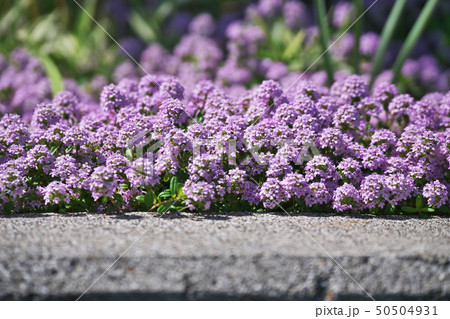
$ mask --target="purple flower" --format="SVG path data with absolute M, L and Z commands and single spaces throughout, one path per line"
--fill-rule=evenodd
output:
M 277 178 L 268 178 L 261 186 L 259 194 L 264 207 L 268 209 L 273 209 L 280 205 L 285 198 L 285 193 L 282 186 L 281 181 Z
M 366 56 L 372 56 L 374 55 L 379 43 L 379 38 L 378 34 L 371 32 L 369 32 L 362 35 L 361 34 L 360 42 L 360 46 L 359 48 L 361 53 Z
M 424 186 L 422 192 L 423 196 L 427 199 L 427 204 L 430 206 L 435 206 L 438 208 L 446 204 L 448 200 L 448 188 L 438 180 L 434 180 L 436 181 L 432 181 Z
M 341 178 L 337 172 L 336 168 L 331 159 L 326 156 L 322 155 L 316 155 L 307 163 L 304 170 L 305 172 L 305 179 L 309 182 L 313 181 L 316 182 L 335 182 Z
M 328 149 L 332 150 L 334 155 L 338 156 L 343 155 L 353 155 L 354 152 L 350 149 L 350 145 L 353 139 L 348 135 L 340 131 L 338 128 L 325 128 L 320 134 L 317 140 L 319 147 L 323 149 Z
M 278 12 L 282 5 L 283 1 L 284 0 L 260 0 L 257 5 L 256 8 L 257 13 L 264 17 L 268 17 L 273 15 L 277 12 Z
M 281 185 L 285 192 L 285 196 L 286 200 L 288 200 L 294 197 L 295 198 L 302 198 L 306 195 L 307 189 L 307 183 L 303 175 L 302 175 L 298 173 L 291 173 L 286 175 L 283 179 L 281 183 Z
M 174 56 L 184 63 L 193 64 L 199 72 L 211 72 L 217 68 L 222 58 L 222 52 L 218 46 L 213 40 L 197 34 L 189 34 L 184 36 L 174 49 Z
M 323 126 L 328 126 L 331 124 L 333 117 L 334 112 L 338 109 L 339 105 L 335 99 L 329 96 L 323 96 L 317 101 L 316 106 L 317 112 L 320 120 L 324 122 Z
M 75 158 L 69 155 L 63 155 L 55 159 L 54 166 L 49 174 L 53 177 L 58 177 L 63 181 L 67 180 L 69 177 L 76 174 L 78 170 L 80 165 L 76 160 Z
M 361 114 L 369 116 L 377 116 L 382 112 L 383 108 L 382 104 L 376 99 L 371 97 L 365 97 L 358 103 L 357 107 Z
M 126 105 L 126 98 L 124 94 L 113 84 L 111 84 L 103 88 L 101 95 L 100 96 L 100 104 L 103 109 L 108 112 L 116 112 Z
M 385 151 L 387 151 L 396 145 L 397 141 L 397 139 L 395 135 L 392 131 L 385 129 L 379 129 L 374 132 L 371 139 L 371 145 L 374 146 L 379 147 Z
M 186 203 L 191 210 L 198 209 L 209 210 L 212 203 L 216 202 L 216 196 L 215 192 L 214 185 L 208 183 L 203 181 L 195 182 L 188 180 L 183 187 L 183 191 L 187 198 Z
M 266 175 L 269 177 L 275 177 L 282 178 L 286 175 L 292 172 L 292 167 L 289 162 L 289 158 L 287 156 L 280 154 L 278 154 L 269 160 L 269 166 L 267 170 Z
M 372 146 L 365 150 L 362 159 L 363 168 L 373 171 L 380 168 L 380 169 L 384 169 L 387 163 L 387 157 L 384 152 L 384 148 Z
M 394 206 L 398 205 L 417 194 L 417 188 L 414 184 L 414 179 L 401 173 L 389 175 L 384 178 L 383 182 L 388 194 L 386 198 L 390 205 Z
M 53 181 L 41 190 L 46 205 L 55 204 L 62 204 L 66 203 L 66 204 L 70 202 L 70 194 L 67 185 L 58 181 Z
M 18 115 L 14 114 L 5 114 L 0 120 L 0 144 L 3 144 L 5 146 L 9 146 L 15 144 L 24 145 L 28 141 L 29 137 L 29 133 L 27 128 Z
M 276 80 L 280 80 L 281 79 L 289 73 L 288 67 L 283 63 L 281 62 L 272 61 L 271 59 L 266 58 L 261 61 L 260 68 L 259 66 L 258 71 L 262 73 L 266 79 Z
M 337 167 L 338 171 L 341 176 L 341 179 L 345 182 L 350 183 L 354 185 L 359 185 L 361 181 L 363 178 L 362 169 L 361 171 L 362 166 L 360 162 L 350 157 L 346 157 L 341 161 Z
M 369 92 L 367 83 L 361 76 L 355 75 L 351 75 L 346 78 L 343 82 L 335 82 L 331 89 L 334 95 L 340 96 L 341 99 L 346 103 L 355 103 L 359 102 L 363 98 L 369 96 Z
M 124 173 L 131 165 L 129 160 L 124 156 L 120 154 L 116 153 L 109 156 L 106 161 L 106 166 L 110 168 L 113 172 L 114 171 L 119 174 L 120 173 Z
M 360 114 L 358 110 L 354 105 L 349 104 L 345 104 L 341 106 L 340 106 L 333 116 L 333 125 L 341 128 L 345 131 L 349 128 L 358 126 L 360 119 Z
M 395 85 L 388 82 L 380 82 L 374 87 L 373 92 L 373 98 L 379 102 L 383 104 L 387 104 L 388 103 L 399 94 L 399 93 Z
M 348 183 L 344 183 L 344 185 L 339 187 L 334 191 L 333 198 L 333 202 L 332 207 L 336 210 L 340 212 L 349 210 L 354 211 L 358 210 L 361 206 L 361 200 L 360 195 L 357 189 L 353 185 Z
M 37 170 L 41 170 L 42 169 L 45 174 L 49 173 L 53 166 L 55 159 L 48 148 L 44 145 L 37 145 L 31 149 L 27 154 L 25 162 L 27 167 Z
M 201 154 L 198 156 L 194 157 L 189 165 L 188 170 L 190 175 L 190 179 L 194 182 L 201 180 L 203 180 L 207 182 L 211 182 L 218 179 L 224 175 L 223 166 L 220 160 L 217 156 L 209 154 Z
M 373 174 L 365 177 L 361 184 L 360 195 L 361 195 L 361 199 L 366 208 L 371 209 L 378 208 L 382 208 L 386 205 L 386 200 L 389 196 L 388 190 L 384 185 L 384 176 L 377 174 Z
M 203 13 L 198 15 L 190 22 L 189 27 L 189 32 L 197 34 L 203 36 L 210 36 L 214 34 L 215 29 L 215 25 L 213 17 L 208 13 Z
M 123 79 L 133 79 L 138 77 L 137 71 L 135 66 L 133 62 L 129 61 L 127 61 L 120 63 L 115 69 L 113 74 L 113 78 L 114 82 L 119 82 Z M 105 86 L 107 85 L 102 85 Z
M 117 191 L 118 183 L 118 179 L 116 173 L 110 168 L 106 166 L 100 166 L 95 168 L 89 179 L 90 186 L 90 190 L 92 193 L 92 197 L 96 200 L 102 197 L 112 198 L 114 193 Z
M 243 194 L 245 191 L 246 187 L 246 183 L 247 173 L 245 170 L 238 168 L 234 169 L 232 169 L 227 172 L 227 180 L 230 187 L 230 192 L 234 194 Z
M 143 186 L 144 187 L 148 185 L 153 186 L 160 182 L 160 178 L 156 173 L 154 169 L 154 164 L 152 160 L 144 158 L 139 158 L 132 163 L 130 168 L 125 171 L 126 176 L 132 186 L 135 187 Z M 113 170 L 110 168 L 111 172 Z
M 327 187 L 325 183 L 321 182 L 315 182 L 308 185 L 306 191 L 305 202 L 308 207 L 312 207 L 313 205 L 322 204 L 328 204 L 332 199 L 332 191 L 330 191 Z
M 158 73 L 164 71 L 166 67 L 167 61 L 168 52 L 158 43 L 151 43 L 144 51 L 141 56 L 140 63 L 146 72 L 151 74 Z
M 339 1 L 335 7 L 333 14 L 333 25 L 336 27 L 340 27 L 345 24 L 349 22 L 354 20 L 354 12 L 352 4 L 349 2 L 347 2 Z
M 284 19 L 288 27 L 292 29 L 309 26 L 310 22 L 310 13 L 307 6 L 304 3 L 295 1 L 286 1 L 283 7 L 283 13 Z
M 163 103 L 160 108 L 159 114 L 165 117 L 170 120 L 169 121 L 175 125 L 181 125 L 185 123 L 187 119 L 187 115 L 185 111 L 184 107 L 180 101 L 175 99 L 166 99 Z
M 17 169 L 12 167 L 8 168 L 0 166 L 0 202 L 4 201 L 4 203 L 15 200 L 26 193 L 27 188 L 26 179 L 24 175 L 23 177 L 23 172 Z
M 410 106 L 414 104 L 414 100 L 410 95 L 406 94 L 402 94 L 393 98 L 388 107 L 389 111 L 390 114 L 395 117 L 399 117 L 406 114 Z
M 204 80 L 197 83 L 192 93 L 191 100 L 186 107 L 187 112 L 190 116 L 194 116 L 197 111 L 204 109 L 209 94 L 215 90 L 215 87 L 212 81 Z
M 55 112 L 59 114 L 62 118 L 66 120 L 70 120 L 74 121 L 78 117 L 77 110 L 77 106 L 79 102 L 78 99 L 73 92 L 63 90 L 57 93 L 54 98 L 52 103 Z
M 280 84 L 272 80 L 263 81 L 256 91 L 252 102 L 248 110 L 247 109 L 246 116 L 249 122 L 253 122 L 261 118 L 267 117 L 277 106 L 287 102 L 286 98 L 282 98 L 283 91 L 281 88 Z

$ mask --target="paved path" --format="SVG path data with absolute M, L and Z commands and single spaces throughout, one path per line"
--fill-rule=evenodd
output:
M 199 215 L 186 214 L 163 217 L 142 213 L 112 216 L 88 214 L 59 215 L 55 214 L 0 216 L 0 299 L 76 299 L 144 232 L 148 230 L 105 275 L 90 288 L 82 299 L 289 299 L 325 300 L 369 299 L 368 294 L 379 300 L 404 299 L 450 300 L 450 219 L 437 217 L 427 220 L 403 217 L 339 216 L 305 214 L 292 216 L 271 214 Z M 341 269 L 324 250 L 328 252 L 345 270 Z

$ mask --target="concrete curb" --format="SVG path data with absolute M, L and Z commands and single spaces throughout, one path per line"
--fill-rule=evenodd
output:
M 164 218 L 143 213 L 111 216 L 87 214 L 69 215 L 44 214 L 40 215 L 0 216 L 0 246 L 0 300 L 73 300 L 78 298 L 120 255 L 135 240 L 145 232 L 141 239 L 83 296 L 82 300 L 370 300 L 369 294 L 377 300 L 450 300 L 450 248 L 449 219 L 437 217 L 425 220 L 405 217 L 337 216 L 306 214 L 292 216 L 269 214 L 243 214 L 202 216 L 186 214 Z M 337 261 L 332 260 L 321 246 Z M 336 263 L 344 268 L 348 276 Z

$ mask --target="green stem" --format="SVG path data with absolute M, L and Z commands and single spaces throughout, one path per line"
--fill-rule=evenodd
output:
M 404 43 L 394 63 L 393 68 L 393 81 L 396 82 L 398 81 L 403 64 L 407 58 L 410 54 L 412 50 L 417 43 L 437 4 L 440 0 L 428 0 L 421 12 L 418 18 L 413 26 Z
M 397 0 L 394 5 L 384 27 L 382 31 L 379 45 L 374 57 L 371 75 L 370 87 L 374 82 L 375 78 L 380 72 L 385 54 L 393 35 L 398 22 L 400 21 L 400 17 L 404 7 L 406 3 L 406 0 Z
M 327 18 L 326 13 L 325 0 L 314 0 L 316 15 L 318 21 L 320 33 L 320 40 L 322 48 L 324 52 L 323 57 L 324 64 L 327 75 L 327 84 L 330 85 L 333 83 L 333 70 L 329 53 L 328 54 L 329 36 L 329 30 Z
M 117 204 L 117 201 L 113 198 L 109 198 L 109 199 L 115 208 L 117 212 L 121 210 L 120 209 Z
M 363 23 L 362 19 L 363 7 L 363 0 L 354 0 L 354 2 L 356 10 L 356 15 L 357 17 L 361 17 L 356 23 L 354 27 L 355 28 L 354 35 L 355 33 L 354 37 L 353 60 L 353 66 L 355 74 L 359 74 L 360 70 L 359 71 L 360 61 L 360 39 L 362 32 Z
M 173 198 L 169 199 L 165 201 L 163 201 L 154 205 L 148 210 L 149 212 L 153 210 L 158 208 L 160 206 L 164 204 L 168 203 L 172 201 L 175 203 L 178 199 L 179 198 Z

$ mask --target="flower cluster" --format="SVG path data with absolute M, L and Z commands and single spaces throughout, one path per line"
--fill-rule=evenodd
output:
M 297 51 L 315 52 L 319 45 L 316 26 L 311 24 L 312 9 L 298 0 L 262 0 L 248 6 L 243 19 L 216 20 L 209 14 L 201 14 L 192 19 L 175 19 L 179 29 L 189 30 L 170 52 L 154 42 L 141 54 L 140 61 L 146 73 L 129 62 L 120 63 L 112 76 L 115 82 L 109 84 L 100 75 L 91 81 L 89 94 L 72 80 L 64 80 L 65 89 L 52 96 L 50 83 L 39 60 L 18 48 L 6 60 L 0 55 L 0 212 L 45 211 L 190 210 L 308 210 L 348 212 L 399 212 L 402 206 L 414 206 L 417 198 L 425 198 L 428 210 L 444 209 L 449 206 L 450 178 L 450 111 L 449 72 L 442 71 L 435 59 L 427 55 L 405 62 L 402 75 L 412 87 L 441 91 L 423 95 L 390 83 L 393 73 L 387 69 L 375 79 L 373 88 L 369 88 L 370 59 L 374 54 L 379 41 L 378 34 L 368 32 L 361 36 L 359 49 L 362 55 L 361 75 L 352 75 L 344 70 L 335 71 L 333 84 L 327 87 L 325 71 L 301 74 L 310 64 L 307 53 L 297 60 Z M 354 20 L 356 12 L 351 3 L 339 0 L 330 16 L 333 28 L 344 29 Z M 355 41 L 350 32 L 332 48 L 336 66 L 348 64 Z
M 179 16 L 171 27 L 175 29 L 184 29 L 188 31 L 180 34 L 180 40 L 171 52 L 157 43 L 153 43 L 142 52 L 139 62 L 147 72 L 175 75 L 190 94 L 198 81 L 211 80 L 227 90 L 231 96 L 240 95 L 251 84 L 257 83 L 262 79 L 281 81 L 283 89 L 287 89 L 299 75 L 319 85 L 326 85 L 326 76 L 323 71 L 314 67 L 320 45 L 317 26 L 312 24 L 313 8 L 302 1 L 282 0 L 261 0 L 246 7 L 245 13 L 225 15 L 216 21 L 209 13 L 202 13 L 195 17 Z M 435 90 L 446 91 L 450 84 L 450 71 L 445 69 L 425 48 L 429 46 L 422 45 L 418 59 L 408 59 L 404 65 L 402 82 L 409 93 L 413 92 L 419 95 Z M 350 75 L 347 70 L 353 63 L 354 46 L 355 40 L 351 30 L 341 37 L 342 30 L 347 29 L 356 18 L 356 9 L 351 1 L 338 1 L 331 11 L 333 24 L 332 33 L 334 45 L 330 48 L 337 65 L 347 66 L 335 72 L 334 79 L 339 82 Z M 359 50 L 361 61 L 359 68 L 366 78 L 372 71 L 372 61 L 379 43 L 379 35 L 371 31 L 362 34 L 359 43 Z M 367 96 L 367 88 L 362 81 L 359 86 L 349 77 L 347 83 L 340 83 L 336 86 L 344 99 L 362 99 Z M 136 79 L 146 74 L 128 60 L 117 67 L 112 78 L 117 82 L 126 77 Z M 384 20 L 392 5 L 388 1 L 368 11 L 368 15 L 375 15 L 370 20 Z M 374 104 L 364 100 L 363 105 L 354 107 L 372 107 L 375 113 L 379 104 L 385 104 L 387 98 L 391 98 L 391 87 L 380 93 L 384 98 L 373 92 L 378 102 Z M 392 81 L 392 71 L 388 69 L 381 72 L 375 80 L 377 84 Z M 392 59 L 399 49 L 392 45 L 386 55 Z M 299 49 L 303 52 L 302 59 L 296 59 Z M 304 70 L 311 68 L 311 72 L 302 75 Z M 446 47 L 439 51 L 445 52 Z M 243 15 L 242 19 L 236 18 Z
M 123 79 L 119 83 L 105 86 L 97 104 L 87 107 L 84 102 L 68 91 L 59 92 L 52 101 L 37 105 L 29 121 L 16 114 L 7 114 L 0 118 L 0 207 L 6 212 L 62 210 L 79 211 L 137 210 L 151 208 L 205 210 L 281 209 L 300 210 L 370 211 L 381 212 L 413 205 L 417 195 L 422 196 L 432 210 L 449 206 L 450 167 L 450 92 L 429 94 L 418 100 L 400 93 L 392 84 L 384 83 L 374 88 L 372 95 L 363 77 L 353 75 L 335 83 L 330 89 L 303 81 L 288 94 L 284 94 L 278 82 L 270 80 L 243 92 L 241 96 L 231 97 L 224 89 L 210 81 L 201 81 L 185 96 L 183 86 L 173 76 L 147 75 L 140 79 Z

